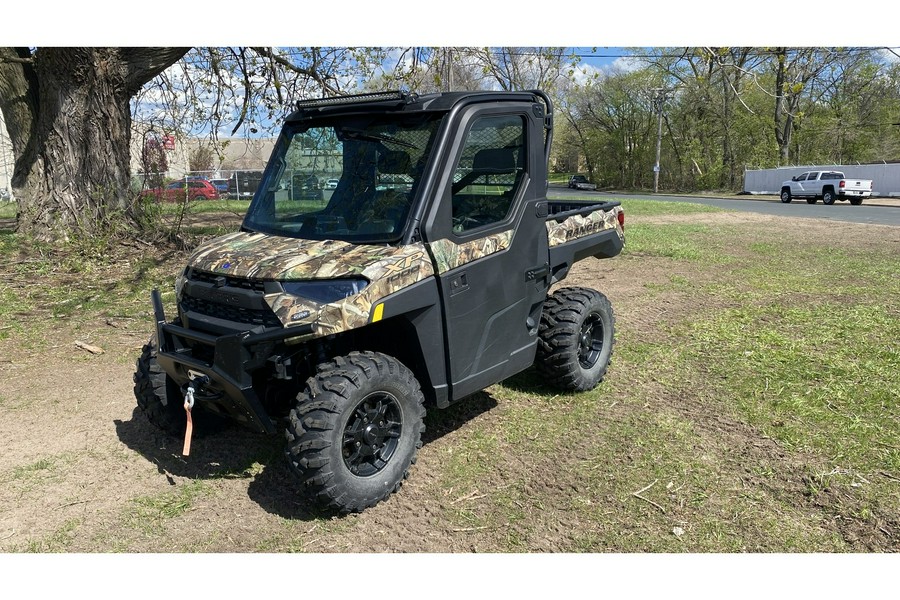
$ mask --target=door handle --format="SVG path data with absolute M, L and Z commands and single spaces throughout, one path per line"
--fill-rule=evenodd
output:
M 453 296 L 459 293 L 463 292 L 468 289 L 467 274 L 463 272 L 453 277 L 450 281 L 450 296 Z

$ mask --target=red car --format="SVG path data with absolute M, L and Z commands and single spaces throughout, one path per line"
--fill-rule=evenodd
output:
M 209 181 L 196 179 L 180 180 L 169 183 L 165 188 L 155 188 L 146 190 L 143 195 L 155 197 L 159 200 L 177 202 L 187 199 L 194 200 L 210 200 L 219 198 L 218 190 Z

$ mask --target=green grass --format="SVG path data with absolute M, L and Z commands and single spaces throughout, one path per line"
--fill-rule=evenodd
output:
M 32 553 L 57 553 L 66 552 L 69 546 L 72 542 L 78 529 L 83 523 L 83 519 L 69 519 L 60 527 L 50 535 L 38 540 L 34 540 L 30 541 L 25 549 L 25 552 Z
M 606 381 L 592 393 L 562 394 L 545 387 L 531 370 L 488 389 L 484 412 L 471 415 L 471 398 L 445 411 L 428 411 L 428 432 L 447 430 L 424 448 L 410 475 L 417 483 L 398 492 L 428 503 L 429 518 L 456 546 L 510 552 L 867 552 L 865 540 L 895 526 L 900 509 L 900 407 L 900 281 L 892 244 L 840 247 L 833 238 L 799 243 L 784 230 L 680 221 L 672 224 L 641 222 L 639 218 L 627 221 L 625 255 L 602 265 L 636 284 L 619 286 L 616 354 Z M 158 286 L 171 304 L 173 272 L 152 258 L 133 258 L 124 277 L 105 279 L 106 263 L 70 263 L 71 273 L 83 277 L 82 286 L 20 287 L 0 282 L 0 321 L 44 309 L 63 321 L 99 314 L 130 316 L 146 312 L 148 288 Z M 135 539 L 160 538 L 193 511 L 203 513 L 203 499 L 236 479 L 256 478 L 276 458 L 263 453 L 228 473 L 135 498 L 125 508 L 123 538 L 104 543 L 126 550 Z M 300 551 L 340 545 L 373 523 L 366 514 L 346 519 L 284 519 L 244 547 L 263 552 Z M 48 456 L 4 473 L 3 484 L 40 493 L 69 470 L 66 457 Z M 0 237 L 0 258 L 19 275 L 59 276 L 60 268 L 43 248 L 20 266 L 16 236 Z M 628 200 L 628 216 L 663 216 L 715 211 L 701 205 Z M 64 551 L 86 524 L 68 520 L 28 546 L 29 551 Z M 682 302 L 688 294 L 697 300 L 687 310 L 640 314 L 641 303 Z M 225 542 L 172 541 L 172 547 L 190 550 L 228 547 Z M 642 269 L 648 258 L 679 270 L 649 278 Z M 3 397 L 0 409 L 19 409 L 17 398 Z M 382 510 L 412 511 L 402 500 Z M 26 320 L 27 330 L 46 326 L 32 316 Z M 26 336 L 13 328 L 0 335 Z M 889 538 L 875 548 L 891 549 Z
M 442 482 L 448 502 L 445 512 L 459 532 L 489 532 L 505 551 L 520 552 L 541 547 L 542 532 L 563 520 L 573 533 L 568 541 L 553 550 L 580 552 L 837 552 L 861 548 L 855 533 L 845 538 L 836 522 L 878 535 L 878 525 L 900 513 L 900 495 L 893 478 L 900 476 L 900 285 L 894 248 L 874 246 L 862 249 L 836 248 L 828 241 L 801 247 L 778 231 L 762 232 L 739 226 L 636 223 L 627 228 L 626 258 L 660 257 L 705 276 L 670 275 L 663 283 L 646 283 L 646 298 L 689 292 L 699 298 L 696 309 L 652 331 L 632 329 L 627 317 L 620 323 L 615 357 L 608 380 L 592 393 L 561 395 L 544 388 L 533 374 L 524 374 L 489 389 L 500 415 L 471 426 L 446 459 Z M 544 475 L 552 471 L 561 488 L 542 493 Z M 683 205 L 659 203 L 661 208 L 683 209 Z
M 4 219 L 8 219 L 15 218 L 17 213 L 17 204 L 14 202 L 0 201 L 0 218 Z
M 648 256 L 669 258 L 700 263 L 721 263 L 729 260 L 722 248 L 725 241 L 722 237 L 722 230 L 713 228 L 707 225 L 691 224 L 672 224 L 662 225 L 638 223 L 626 226 L 626 244 L 621 256 Z
M 697 203 L 656 200 L 626 199 L 620 199 L 626 215 L 626 230 L 627 230 L 629 218 L 633 217 L 713 213 L 728 212 L 716 207 Z
M 78 462 L 79 457 L 72 452 L 45 456 L 27 464 L 17 466 L 8 471 L 0 474 L 0 483 L 13 489 L 20 495 L 39 492 L 53 486 L 65 477 L 67 470 Z M 11 408 L 22 408 L 20 407 L 7 407 Z
M 149 534 L 163 534 L 167 522 L 182 516 L 193 508 L 197 500 L 212 493 L 212 489 L 208 483 L 201 481 L 192 481 L 185 484 L 180 485 L 173 491 L 151 496 L 140 496 L 131 500 L 131 504 L 128 508 L 126 517 L 134 528 Z
M 184 209 L 187 214 L 199 214 L 210 213 L 231 212 L 242 215 L 246 212 L 250 202 L 249 200 L 226 200 L 196 200 L 188 201 Z M 154 204 L 154 209 L 160 213 L 166 215 L 176 215 L 180 214 L 183 208 L 181 203 L 176 203 L 162 203 Z
M 900 436 L 900 421 L 896 400 L 900 395 L 900 316 L 883 306 L 871 305 L 843 306 L 818 301 L 814 306 L 786 307 L 780 304 L 725 310 L 712 319 L 693 323 L 683 331 L 691 343 L 686 360 L 706 363 L 710 375 L 729 381 L 727 393 L 752 423 L 770 436 L 784 443 L 786 447 L 820 454 L 836 465 L 870 473 L 880 470 L 900 472 L 900 451 L 891 447 Z
M 45 333 L 62 322 L 82 323 L 86 317 L 105 317 L 113 319 L 143 318 L 149 309 L 149 290 L 159 288 L 167 302 L 174 297 L 173 286 L 177 269 L 152 253 L 141 256 L 123 256 L 121 251 L 115 252 L 78 241 L 57 247 L 26 239 L 17 234 L 0 235 L 0 271 L 3 275 L 0 279 L 0 339 L 20 338 L 29 348 L 38 349 L 47 344 Z

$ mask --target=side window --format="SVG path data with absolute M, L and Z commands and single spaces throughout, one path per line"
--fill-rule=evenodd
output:
M 521 116 L 506 115 L 481 117 L 476 120 L 469 132 L 453 176 L 452 193 L 452 216 L 454 233 L 461 233 L 502 221 L 508 217 L 515 196 L 522 181 L 526 162 L 525 149 L 525 119 Z
M 804 181 L 806 180 L 808 175 L 807 173 L 802 173 L 797 179 L 797 181 Z

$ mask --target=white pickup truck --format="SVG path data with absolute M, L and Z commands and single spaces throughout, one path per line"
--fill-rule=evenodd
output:
M 790 180 L 783 182 L 781 189 L 781 202 L 790 203 L 793 198 L 806 198 L 807 204 L 814 204 L 818 198 L 822 198 L 824 204 L 831 205 L 838 199 L 843 201 L 848 199 L 852 205 L 860 205 L 865 197 L 871 196 L 873 187 L 873 180 L 849 179 L 845 177 L 844 173 L 837 171 L 809 171 L 794 177 Z

